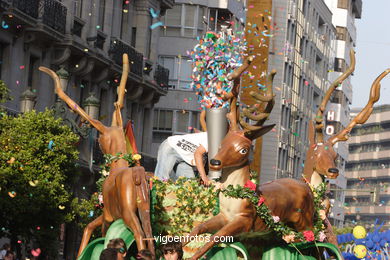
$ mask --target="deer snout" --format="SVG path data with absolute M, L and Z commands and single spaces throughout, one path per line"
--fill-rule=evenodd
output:
M 339 169 L 337 168 L 329 168 L 328 171 L 328 178 L 334 179 L 337 178 L 337 177 L 339 173 Z
M 220 160 L 212 159 L 211 158 L 210 163 L 212 166 L 221 166 L 221 161 Z

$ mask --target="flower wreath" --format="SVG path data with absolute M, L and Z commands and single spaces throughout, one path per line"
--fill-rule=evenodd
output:
M 102 166 L 101 165 L 103 174 L 104 176 L 104 172 L 109 172 L 111 163 L 120 159 L 123 159 L 127 161 L 130 167 L 134 166 L 138 160 L 139 161 L 142 158 L 141 155 L 137 154 L 125 153 L 127 154 L 118 153 L 114 155 L 110 154 L 104 154 L 104 162 Z
M 301 232 L 296 231 L 281 221 L 279 216 L 274 216 L 266 204 L 265 205 L 266 199 L 262 196 L 258 196 L 255 192 L 256 188 L 256 184 L 249 180 L 244 186 L 236 186 L 230 185 L 225 188 L 218 190 L 226 196 L 234 198 L 249 199 L 256 209 L 257 215 L 264 221 L 268 228 L 272 230 L 282 237 L 287 243 L 302 241 L 313 242 L 311 241 L 317 240 L 322 242 L 326 237 L 326 236 L 323 230 L 325 229 L 320 214 L 320 210 L 324 210 L 321 204 L 323 196 L 324 197 L 326 188 L 324 183 L 315 188 L 309 184 L 309 185 L 313 192 L 314 196 L 314 203 L 315 211 L 314 220 L 315 218 L 314 226 L 314 230 L 308 230 Z

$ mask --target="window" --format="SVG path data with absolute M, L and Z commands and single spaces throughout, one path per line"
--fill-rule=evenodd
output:
M 345 60 L 341 58 L 335 58 L 335 63 L 334 67 L 335 66 L 334 70 L 338 72 L 344 72 L 346 68 Z
M 190 90 L 192 68 L 192 64 L 190 58 L 184 57 L 160 56 L 159 61 L 161 65 L 169 70 L 169 85 L 175 89 Z
M 127 35 L 128 30 L 129 16 L 129 12 L 124 12 L 122 11 L 121 14 L 121 23 L 120 38 L 124 40 Z M 125 1 L 123 1 L 122 8 L 122 10 L 127 10 L 128 8 L 128 3 L 127 5 Z
M 349 5 L 349 0 L 338 0 L 338 4 L 337 7 L 340 8 L 344 9 L 348 9 Z
M 154 118 L 153 129 L 155 130 L 159 130 L 172 131 L 173 115 L 173 111 L 169 110 L 165 110 L 155 109 L 154 112 Z
M 180 111 L 177 111 L 176 114 L 176 129 L 174 129 L 178 132 L 188 132 L 189 120 L 189 112 L 184 110 Z
M 74 15 L 80 18 L 82 17 L 82 10 L 83 0 L 74 0 L 73 5 L 73 11 Z
M 105 6 L 105 0 L 100 0 L 99 5 L 99 9 L 98 22 L 98 26 L 100 26 L 100 28 L 99 29 L 103 31 L 104 26 L 104 22 Z
M 28 75 L 28 85 L 29 87 L 33 87 L 35 86 L 34 82 L 35 84 L 38 68 L 38 64 L 39 58 L 32 56 L 30 56 L 29 66 Z
M 345 27 L 336 26 L 337 36 L 336 34 L 336 39 L 339 40 L 346 41 L 347 37 L 347 28 Z
M 131 46 L 135 48 L 136 44 L 136 37 L 137 29 L 136 27 L 132 27 L 131 43 Z
M 193 38 L 203 33 L 203 25 L 204 7 L 196 5 L 177 4 L 172 8 L 174 9 L 167 10 L 167 14 L 165 15 L 165 19 L 164 36 L 171 36 L 178 37 L 180 36 L 185 37 L 189 37 Z

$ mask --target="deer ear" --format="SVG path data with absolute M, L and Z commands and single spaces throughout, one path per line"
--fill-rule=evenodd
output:
M 261 127 L 260 129 L 247 131 L 244 133 L 245 137 L 246 137 L 251 140 L 254 140 L 259 137 L 265 134 L 274 128 L 275 124 L 271 124 L 273 125 L 269 125 Z
M 308 136 L 310 145 L 312 145 L 316 143 L 315 138 L 315 130 L 314 126 L 313 121 L 309 120 L 308 129 L 309 127 L 308 132 Z

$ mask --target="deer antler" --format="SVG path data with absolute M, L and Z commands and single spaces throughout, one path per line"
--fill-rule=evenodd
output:
M 348 135 L 353 128 L 356 124 L 364 124 L 372 113 L 373 109 L 373 105 L 379 100 L 380 94 L 380 82 L 386 75 L 390 73 L 390 69 L 387 69 L 378 76 L 373 83 L 370 92 L 370 96 L 369 100 L 367 104 L 363 109 L 349 124 L 349 125 L 338 133 L 329 138 L 329 142 L 333 145 L 338 142 L 340 141 L 344 141 L 348 140 L 349 136 Z
M 253 60 L 255 56 L 249 56 L 244 60 L 243 64 L 227 77 L 228 79 L 229 80 L 234 82 L 231 92 L 228 93 L 221 98 L 226 101 L 230 101 L 230 111 L 227 115 L 228 120 L 229 118 L 230 124 L 230 128 L 233 130 L 238 130 L 237 119 L 238 116 L 237 111 L 237 101 L 239 93 L 240 83 L 240 77 L 243 72 L 247 69 Z
M 330 86 L 325 95 L 317 112 L 316 119 L 315 117 L 316 126 L 315 124 L 316 136 L 316 141 L 322 143 L 323 143 L 323 126 L 324 128 L 323 119 L 323 115 L 326 108 L 327 103 L 331 97 L 332 93 L 348 76 L 352 74 L 355 69 L 355 54 L 354 50 L 350 50 L 350 65 L 347 70 L 334 81 Z
M 239 122 L 243 129 L 246 130 L 249 135 L 251 131 L 255 131 L 260 129 L 264 126 L 262 126 L 269 116 L 271 112 L 274 105 L 274 96 L 272 86 L 274 77 L 276 74 L 276 70 L 272 70 L 268 78 L 266 87 L 264 95 L 263 95 L 258 92 L 252 91 L 249 93 L 257 102 L 256 104 L 252 105 L 248 108 L 244 108 L 242 113 L 240 113 L 240 117 Z M 249 125 L 251 124 L 245 122 L 244 116 L 252 120 L 257 121 L 254 125 Z
M 118 97 L 117 102 L 114 103 L 115 109 L 114 114 L 113 112 L 112 126 L 116 126 L 123 127 L 123 123 L 121 113 L 121 109 L 123 108 L 125 89 L 129 71 L 129 63 L 128 56 L 125 52 L 125 54 L 123 54 L 123 66 L 121 79 L 120 84 L 118 87 Z
M 54 80 L 55 86 L 55 91 L 60 98 L 74 111 L 80 115 L 81 117 L 87 121 L 100 132 L 103 133 L 105 132 L 105 127 L 100 121 L 93 119 L 79 106 L 68 96 L 64 93 L 61 87 L 61 84 L 60 80 L 58 76 L 55 72 L 48 68 L 40 66 L 39 70 L 46 73 Z

